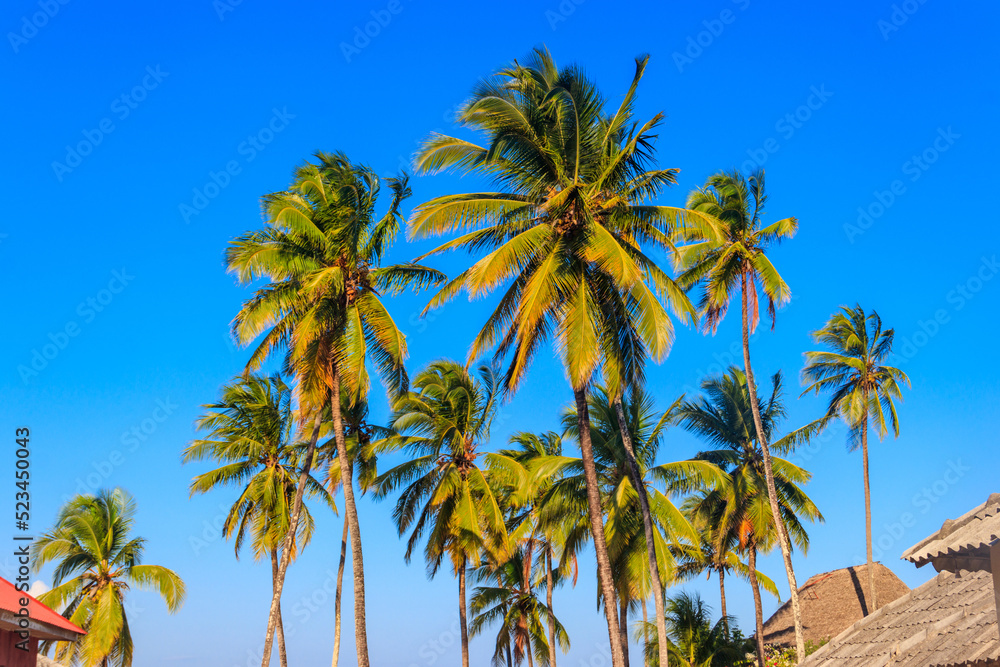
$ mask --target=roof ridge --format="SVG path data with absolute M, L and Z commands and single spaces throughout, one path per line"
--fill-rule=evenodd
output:
M 940 529 L 904 551 L 900 558 L 914 563 L 911 555 L 921 550 L 934 541 L 942 540 L 973 521 L 982 513 L 984 517 L 992 516 L 994 512 L 989 511 L 995 509 L 1000 512 L 1000 493 L 991 493 L 985 502 L 956 519 L 946 519 L 942 524 Z

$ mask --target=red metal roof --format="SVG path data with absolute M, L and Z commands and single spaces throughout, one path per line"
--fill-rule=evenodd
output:
M 20 598 L 25 597 L 29 599 L 28 608 L 31 621 L 81 635 L 86 634 L 84 630 L 71 622 L 55 611 L 37 600 L 26 592 L 18 591 L 12 583 L 0 577 L 0 610 L 16 614 L 21 609 Z

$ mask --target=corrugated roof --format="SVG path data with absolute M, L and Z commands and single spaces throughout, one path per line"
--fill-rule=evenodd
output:
M 817 642 L 837 636 L 869 612 L 867 565 L 836 570 L 814 576 L 798 589 L 802 613 L 804 640 Z M 765 643 L 794 646 L 794 625 L 789 602 L 785 602 L 763 626 Z M 883 606 L 910 592 L 910 588 L 881 563 L 874 563 L 877 604 Z
M 939 572 L 945 570 L 954 572 L 962 569 L 975 570 L 990 570 L 989 545 L 1000 537 L 1000 493 L 993 493 L 986 502 L 958 519 L 945 521 L 940 530 L 904 552 L 902 558 L 911 561 L 919 567 L 931 562 Z
M 992 576 L 989 572 L 961 570 L 957 573 L 941 572 L 932 580 L 856 623 L 804 661 L 803 666 L 850 667 L 890 666 L 897 667 L 943 667 L 957 665 L 992 664 L 1000 658 L 1000 646 Z
M 12 583 L 0 577 L 0 627 L 7 629 L 12 623 L 16 630 L 18 620 L 16 615 L 20 610 L 20 599 L 24 597 L 28 598 L 28 613 L 33 625 L 30 629 L 33 636 L 42 639 L 67 639 L 67 633 L 78 635 L 86 634 L 84 630 L 71 622 L 27 593 L 18 591 Z

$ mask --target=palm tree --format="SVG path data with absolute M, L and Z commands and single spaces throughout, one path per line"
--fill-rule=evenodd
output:
M 764 227 L 762 222 L 766 201 L 764 170 L 760 169 L 747 177 L 737 171 L 721 172 L 709 178 L 704 187 L 690 193 L 684 209 L 676 211 L 678 223 L 677 238 L 691 243 L 677 249 L 675 257 L 681 272 L 679 282 L 688 287 L 700 282 L 704 289 L 700 305 L 706 328 L 714 333 L 727 311 L 734 291 L 740 290 L 744 369 L 751 390 L 750 400 L 757 437 L 761 445 L 770 509 L 775 523 L 789 587 L 798 655 L 804 655 L 801 612 L 789 541 L 781 520 L 768 440 L 764 434 L 750 357 L 749 340 L 759 321 L 759 291 L 763 291 L 773 328 L 776 308 L 790 300 L 790 289 L 765 253 L 771 245 L 794 235 L 799 225 L 795 217 L 784 218 Z
M 133 588 L 156 591 L 163 599 L 169 612 L 174 613 L 181 607 L 185 594 L 185 584 L 175 572 L 162 566 L 141 564 L 146 544 L 145 538 L 131 536 L 136 514 L 136 503 L 123 489 L 101 490 L 95 495 L 80 495 L 63 505 L 52 529 L 37 539 L 32 546 L 32 565 L 36 569 L 57 560 L 52 589 L 38 598 L 41 602 L 55 609 L 62 609 L 62 615 L 88 632 L 77 642 L 58 642 L 55 657 L 60 662 L 88 667 L 128 667 L 132 664 L 134 647 L 124 602 L 127 591 Z M 48 652 L 54 642 L 45 641 L 39 649 L 44 653 Z
M 715 665 L 729 665 L 742 660 L 743 654 L 740 646 L 730 642 L 727 629 L 731 620 L 724 615 L 713 625 L 711 611 L 698 595 L 681 592 L 666 599 L 670 664 L 682 667 L 711 667 Z M 658 647 L 655 643 L 648 646 L 646 652 L 650 666 L 660 667 Z
M 844 307 L 812 336 L 816 342 L 827 346 L 831 350 L 806 352 L 802 379 L 808 385 L 803 393 L 829 391 L 831 395 L 827 416 L 840 418 L 848 425 L 851 450 L 862 448 L 868 583 L 871 612 L 877 609 L 872 552 L 871 507 L 868 454 L 868 425 L 873 424 L 880 439 L 884 438 L 891 425 L 895 437 L 899 436 L 899 425 L 894 399 L 902 400 L 901 384 L 909 385 L 909 379 L 903 371 L 883 363 L 891 353 L 894 337 L 894 329 L 882 330 L 882 321 L 876 312 L 867 315 L 859 304 L 852 308 Z
M 533 666 L 533 655 L 541 665 L 552 666 L 553 647 L 549 645 L 550 640 L 546 635 L 546 625 L 555 629 L 554 636 L 564 651 L 569 650 L 569 638 L 566 631 L 556 618 L 550 606 L 541 602 L 535 591 L 537 587 L 532 581 L 533 571 L 524 550 L 519 550 L 499 568 L 488 562 L 478 568 L 474 576 L 481 582 L 497 579 L 497 586 L 479 586 L 474 590 L 470 607 L 473 617 L 470 627 L 471 637 L 481 634 L 486 627 L 498 621 L 500 625 L 492 664 L 498 667 L 502 664 L 505 653 L 513 646 L 512 665 L 520 665 L 526 658 L 529 667 Z
M 417 154 L 417 168 L 424 173 L 451 169 L 490 176 L 504 191 L 440 196 L 415 208 L 409 227 L 411 236 L 427 236 L 465 230 L 464 234 L 428 254 L 461 248 L 471 252 L 488 251 L 484 257 L 443 287 L 427 307 L 439 307 L 465 288 L 471 296 L 481 296 L 507 285 L 498 305 L 471 346 L 470 361 L 493 348 L 495 360 L 509 359 L 503 385 L 508 393 L 514 393 L 536 352 L 552 338 L 561 352 L 577 407 L 590 522 L 602 592 L 613 600 L 612 572 L 605 542 L 587 412 L 587 392 L 596 373 L 603 368 L 608 382 L 617 382 L 634 357 L 624 357 L 620 339 L 642 339 L 643 345 L 630 351 L 662 360 L 672 341 L 672 323 L 660 300 L 666 295 L 683 311 L 684 294 L 639 247 L 668 248 L 668 210 L 645 203 L 675 179 L 676 169 L 647 169 L 652 159 L 653 130 L 663 118 L 660 113 L 642 125 L 635 120 L 632 105 L 648 59 L 639 57 L 631 86 L 617 110 L 609 115 L 599 92 L 578 67 L 558 68 L 547 50 L 538 49 L 522 64 L 517 62 L 480 84 L 458 114 L 459 123 L 486 135 L 486 146 L 447 136 L 433 135 Z M 605 609 L 614 666 L 623 667 L 623 653 L 614 609 Z M 622 331 L 618 311 L 628 309 L 638 320 L 634 331 Z
M 382 498 L 404 485 L 392 514 L 400 535 L 410 530 L 405 557 L 408 563 L 419 541 L 426 536 L 424 551 L 429 576 L 434 577 L 446 554 L 450 559 L 459 582 L 459 604 L 463 667 L 469 666 L 466 591 L 466 569 L 480 565 L 482 553 L 497 561 L 497 556 L 510 553 L 502 510 L 484 471 L 478 464 L 481 447 L 487 442 L 491 425 L 497 411 L 500 389 L 494 369 L 480 365 L 475 378 L 462 364 L 447 359 L 432 363 L 414 378 L 411 391 L 394 402 L 391 427 L 396 434 L 372 446 L 379 452 L 405 450 L 413 457 L 379 476 L 376 482 L 376 498 Z
M 191 494 L 208 492 L 218 487 L 232 485 L 243 488 L 230 510 L 223 525 L 223 535 L 228 539 L 235 536 L 235 551 L 237 558 L 249 532 L 255 561 L 267 554 L 271 560 L 272 588 L 276 583 L 280 548 L 288 530 L 302 452 L 301 444 L 293 442 L 293 425 L 290 390 L 278 375 L 267 377 L 257 374 L 247 374 L 224 386 L 219 402 L 204 406 L 208 412 L 195 423 L 199 429 L 209 431 L 209 437 L 195 440 L 184 450 L 183 462 L 211 460 L 221 463 L 221 467 L 196 476 L 190 486 Z M 291 543 L 292 557 L 311 540 L 315 521 L 305 507 L 295 537 Z M 306 493 L 332 505 L 332 498 L 311 475 Z M 279 605 L 276 630 L 281 666 L 288 665 Z
M 729 535 L 736 535 L 740 549 L 747 554 L 747 570 L 755 600 L 758 663 L 763 667 L 763 620 L 756 560 L 758 552 L 768 552 L 782 534 L 788 534 L 804 553 L 808 547 L 808 536 L 799 518 L 822 521 L 822 514 L 799 486 L 811 478 L 808 472 L 781 458 L 773 457 L 773 481 L 779 502 L 779 518 L 776 522 L 770 510 L 770 496 L 765 466 L 764 447 L 758 439 L 753 417 L 752 398 L 756 392 L 751 390 L 746 376 L 739 368 L 731 367 L 725 376 L 707 378 L 702 383 L 703 396 L 693 401 L 685 401 L 678 410 L 677 418 L 685 428 L 717 448 L 701 452 L 697 458 L 712 462 L 727 472 L 729 482 L 695 498 L 685 508 L 698 526 L 714 526 L 715 550 L 723 550 Z M 782 397 L 781 373 L 772 376 L 772 393 L 760 412 L 763 437 L 770 441 L 785 413 Z M 827 423 L 821 418 L 789 433 L 771 445 L 777 453 L 786 453 L 815 436 Z
M 712 503 L 726 500 L 721 494 L 701 491 L 686 500 L 682 507 L 699 530 L 702 542 L 694 548 L 680 550 L 674 577 L 679 581 L 689 580 L 705 572 L 709 579 L 713 573 L 718 577 L 720 592 L 720 610 L 727 635 L 729 631 L 725 581 L 727 576 L 735 575 L 751 583 L 756 578 L 756 585 L 779 598 L 778 590 L 774 583 L 760 571 L 751 573 L 748 565 L 741 556 L 741 537 L 732 525 L 726 525 L 717 519 L 723 515 L 723 508 L 719 507 L 704 513 L 698 510 Z M 703 520 L 706 515 L 714 520 Z
M 671 579 L 674 565 L 671 546 L 681 543 L 695 543 L 698 539 L 697 532 L 671 500 L 670 495 L 720 483 L 725 477 L 713 464 L 703 461 L 682 461 L 659 465 L 655 464 L 664 431 L 672 420 L 677 403 L 661 414 L 656 411 L 652 397 L 637 389 L 625 395 L 623 408 L 627 432 L 634 445 L 634 460 L 639 469 L 638 476 L 649 499 L 655 561 L 650 560 L 643 519 L 634 484 L 615 400 L 603 386 L 596 386 L 588 401 L 592 439 L 603 510 L 606 515 L 606 529 L 615 595 L 604 599 L 605 606 L 617 607 L 622 643 L 627 642 L 627 615 L 632 604 L 649 596 L 654 571 L 665 580 Z M 583 504 L 580 495 L 585 480 L 580 477 L 580 460 L 569 457 L 551 458 L 562 467 L 563 478 L 553 485 L 548 501 L 557 520 L 568 520 L 582 514 Z M 575 410 L 570 409 L 563 415 L 563 425 L 568 435 L 579 439 Z M 664 492 L 654 486 L 654 482 L 663 485 Z M 657 622 L 659 636 L 660 618 Z
M 540 434 L 518 432 L 509 437 L 510 448 L 486 455 L 492 478 L 508 515 L 507 522 L 512 544 L 523 550 L 519 553 L 527 568 L 531 571 L 535 546 L 541 549 L 541 561 L 544 567 L 548 632 L 548 654 L 546 662 L 550 667 L 556 667 L 557 625 L 553 611 L 553 591 L 569 564 L 574 562 L 574 554 L 565 554 L 560 567 L 554 567 L 558 544 L 567 533 L 557 523 L 541 521 L 544 499 L 558 475 L 551 467 L 537 466 L 549 456 L 560 456 L 562 452 L 562 439 L 558 433 L 551 431 Z M 530 582 L 530 577 L 522 577 L 526 581 Z
M 307 163 L 295 170 L 295 180 L 288 190 L 264 197 L 267 222 L 264 230 L 248 232 L 233 241 L 227 251 L 228 268 L 245 284 L 264 278 L 271 280 L 244 304 L 232 323 L 236 340 L 246 344 L 265 334 L 249 360 L 249 369 L 258 368 L 275 350 L 286 349 L 285 368 L 297 375 L 302 431 L 312 429 L 291 515 L 292 535 L 297 524 L 325 407 L 330 409 L 345 498 L 345 512 L 350 534 L 354 583 L 354 620 L 359 667 L 368 667 L 363 552 L 341 414 L 342 393 L 352 402 L 363 400 L 368 388 L 367 361 L 372 361 L 392 397 L 405 391 L 408 382 L 403 362 L 406 355 L 406 341 L 380 299 L 412 285 L 418 288 L 442 282 L 442 273 L 416 265 L 380 266 L 401 225 L 399 205 L 410 194 L 406 178 L 386 179 L 392 193 L 389 209 L 380 219 L 373 215 L 382 182 L 369 168 L 351 164 L 343 154 L 316 153 L 319 164 Z M 289 551 L 283 549 L 265 640 L 262 665 L 268 664 Z

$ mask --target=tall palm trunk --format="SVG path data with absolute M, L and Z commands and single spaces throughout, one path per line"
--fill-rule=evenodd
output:
M 652 594 L 654 599 L 655 617 L 657 632 L 659 662 L 663 665 L 667 665 L 668 655 L 665 614 L 662 585 L 659 574 L 654 532 L 648 498 L 635 457 L 634 448 L 621 401 L 615 401 L 615 409 L 624 447 L 626 452 L 628 472 L 640 503 L 647 554 L 650 570 Z
M 607 621 L 612 661 L 613 667 L 625 667 L 624 662 L 623 649 L 619 637 L 618 621 L 614 603 L 616 596 L 614 588 L 612 571 L 608 554 L 603 522 L 603 511 L 601 506 L 596 469 L 591 438 L 589 414 L 585 391 L 574 389 L 574 395 L 576 404 L 582 460 L 584 470 L 590 527 L 594 543 L 600 591 L 604 601 L 604 608 Z
M 462 667 L 469 667 L 469 641 L 467 625 L 466 584 L 466 568 L 465 559 L 463 558 L 458 572 L 459 586 L 459 603 L 461 642 L 461 647 Z
M 349 525 L 345 517 L 343 529 L 341 547 L 336 584 L 335 601 L 335 615 L 334 644 L 332 662 L 332 667 L 337 667 L 339 661 L 342 615 L 342 585 L 346 559 L 347 543 L 349 535 Z
M 796 580 L 791 559 L 790 544 L 785 526 L 780 514 L 768 441 L 763 429 L 755 382 L 752 371 L 749 348 L 749 333 L 747 283 L 747 275 L 745 271 L 741 278 L 741 300 L 743 351 L 748 393 L 759 445 L 762 451 L 769 502 L 790 589 L 790 597 L 795 633 L 796 653 L 798 661 L 804 660 L 805 650 L 802 626 L 802 620 Z
M 308 445 L 301 473 L 298 481 L 288 528 L 281 551 L 281 556 L 275 578 L 262 658 L 262 667 L 269 667 L 275 632 L 279 618 L 280 608 L 280 601 L 285 577 L 290 560 L 291 548 L 301 513 L 305 488 L 307 484 L 320 431 L 322 414 L 318 412 L 314 421 L 313 432 Z
M 344 491 L 345 513 L 351 545 L 354 598 L 354 619 L 358 667 L 369 667 L 366 622 L 365 584 L 361 536 L 353 488 L 353 469 L 347 455 L 341 409 L 341 387 L 339 371 L 336 364 L 332 364 L 330 398 L 334 432 L 338 459 L 340 464 L 341 482 Z
M 622 598 L 619 603 L 619 630 L 620 640 L 622 644 L 624 663 L 626 667 L 630 666 L 628 631 L 628 601 Z
M 729 627 L 727 611 L 727 607 L 724 581 L 725 577 L 725 568 L 720 568 L 718 572 L 720 589 L 721 609 L 724 631 L 727 638 L 729 637 Z
M 549 667 L 556 667 L 556 636 L 555 619 L 553 611 L 553 588 L 554 582 L 552 566 L 552 550 L 551 543 L 546 540 L 546 548 L 545 552 L 546 564 L 546 605 L 549 611 L 547 615 L 548 635 L 549 645 L 548 649 L 549 657 Z
M 759 584 L 757 577 L 756 560 L 756 544 L 750 544 L 749 549 L 749 558 L 750 580 L 753 594 L 755 610 L 755 640 L 757 652 L 757 659 L 758 667 L 764 667 L 763 621 L 762 614 L 762 605 Z
M 287 667 L 287 656 L 285 640 L 283 630 L 283 621 L 279 601 L 278 614 L 278 618 L 275 633 L 279 651 L 279 659 L 281 667 Z M 275 549 L 271 549 L 270 557 L 272 569 L 272 591 L 277 580 L 278 568 L 278 557 Z
M 872 531 L 871 499 L 869 479 L 869 464 L 867 434 L 867 426 L 868 416 L 866 408 L 863 415 L 863 424 L 861 432 L 861 437 L 863 460 L 863 475 L 865 502 L 866 536 L 866 547 L 868 583 L 869 592 L 868 597 L 869 603 L 866 607 L 869 615 L 878 609 L 875 587 L 875 576 L 873 560 Z

